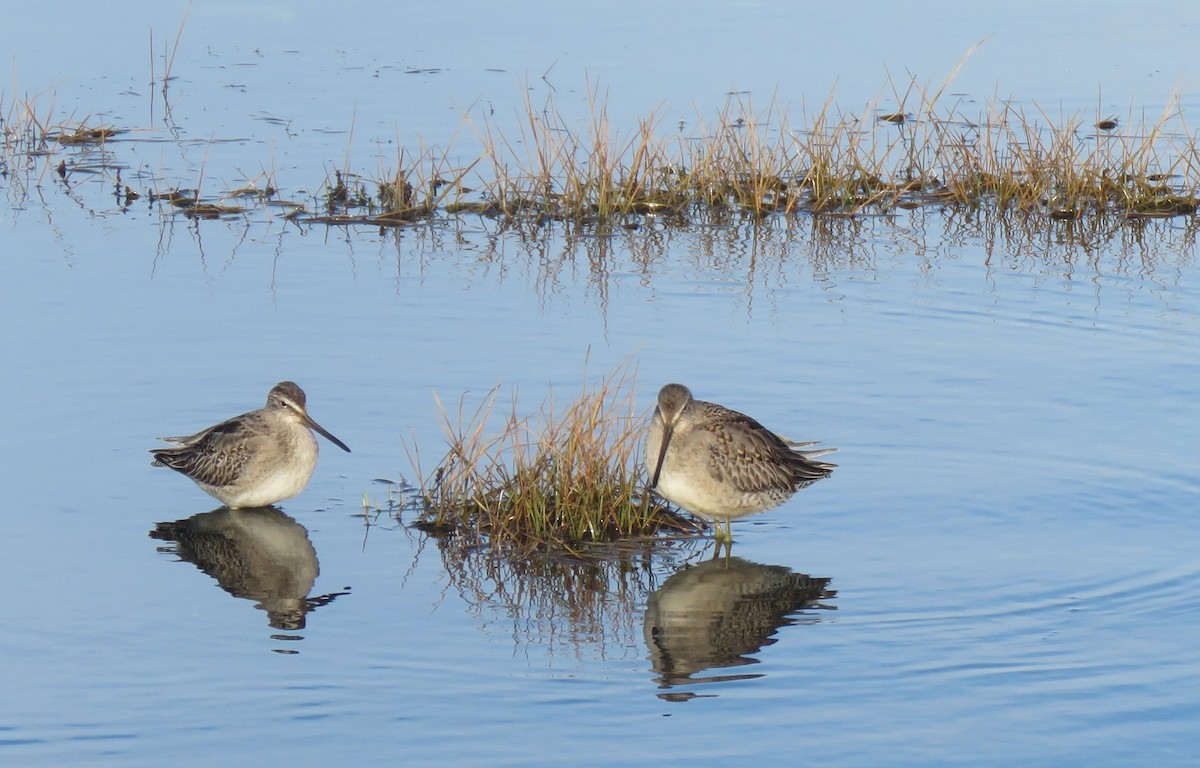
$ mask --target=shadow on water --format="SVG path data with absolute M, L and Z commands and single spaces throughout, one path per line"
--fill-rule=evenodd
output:
M 507 617 L 518 656 L 528 654 L 530 648 L 541 647 L 549 656 L 566 658 L 627 656 L 630 650 L 640 647 L 638 625 L 656 681 L 663 690 L 687 684 L 724 682 L 762 677 L 766 673 L 693 676 L 700 672 L 759 663 L 752 655 L 777 641 L 778 629 L 797 624 L 816 624 L 820 619 L 816 611 L 836 609 L 822 602 L 836 596 L 828 578 L 808 576 L 781 565 L 766 565 L 731 556 L 706 559 L 708 539 L 666 539 L 620 543 L 585 558 L 540 553 L 509 556 L 445 531 L 428 533 L 427 541 L 435 542 L 449 581 L 474 615 L 491 625 L 498 614 Z M 696 695 L 680 692 L 658 694 L 666 700 L 686 700 Z
M 828 588 L 830 579 L 797 573 L 784 566 L 758 564 L 739 557 L 725 557 L 688 565 L 677 571 L 649 596 L 643 624 L 644 638 L 657 679 L 663 689 L 691 683 L 710 683 L 759 678 L 763 673 L 717 675 L 693 677 L 698 672 L 756 664 L 751 655 L 776 642 L 776 632 L 783 626 L 818 623 L 819 615 L 807 611 L 836 609 L 820 601 L 836 597 L 836 591 Z M 691 698 L 691 694 L 663 694 L 659 697 L 673 700 Z
M 277 508 L 233 509 L 222 507 L 173 522 L 160 522 L 148 533 L 151 538 L 174 543 L 158 550 L 177 555 L 181 561 L 189 562 L 216 580 L 219 586 L 234 597 L 256 601 L 255 607 L 267 612 L 269 627 L 292 632 L 305 628 L 307 614 L 349 592 L 339 592 L 313 597 L 309 596 L 319 572 L 318 559 L 305 527 Z M 277 640 L 297 640 L 303 638 L 293 635 L 272 635 Z

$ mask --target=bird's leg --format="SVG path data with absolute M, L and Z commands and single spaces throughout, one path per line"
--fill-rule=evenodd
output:
M 717 536 L 714 540 L 714 548 L 711 560 L 721 559 L 722 554 L 727 561 L 731 554 L 731 542 Z
M 713 559 L 717 559 L 720 555 L 723 548 L 727 557 L 730 555 L 733 541 L 731 533 L 730 522 L 727 520 L 723 528 L 719 520 L 715 524 L 715 528 L 713 536 L 715 544 Z
M 727 546 L 731 547 L 733 540 L 731 529 L 731 518 L 727 518 L 725 522 L 725 530 L 724 541 L 726 542 Z
M 720 542 L 724 541 L 726 536 L 726 529 L 722 526 L 721 522 L 718 518 L 714 523 L 713 537 L 715 541 Z

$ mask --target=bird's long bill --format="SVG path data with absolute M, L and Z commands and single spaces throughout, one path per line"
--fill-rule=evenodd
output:
M 658 456 L 656 462 L 655 469 L 651 478 L 650 489 L 655 489 L 658 483 L 668 446 L 673 434 L 673 426 L 669 424 L 664 423 L 662 439 Z
M 336 437 L 322 427 L 304 412 L 303 417 L 307 425 L 346 452 L 351 452 L 348 446 Z

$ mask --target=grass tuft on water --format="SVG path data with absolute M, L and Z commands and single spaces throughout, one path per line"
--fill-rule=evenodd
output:
M 735 93 L 712 121 L 698 116 L 689 132 L 661 132 L 659 112 L 650 114 L 627 136 L 611 128 L 606 102 L 592 93 L 583 121 L 570 121 L 559 112 L 551 95 L 541 106 L 525 101 L 515 137 L 486 122 L 475 129 L 485 149 L 474 170 L 483 200 L 474 207 L 450 197 L 447 212 L 482 212 L 518 220 L 557 221 L 569 224 L 627 223 L 645 216 L 670 216 L 684 226 L 732 211 L 759 220 L 769 215 L 878 215 L 898 207 L 936 206 L 949 209 L 994 206 L 1002 212 L 1046 220 L 1115 215 L 1130 218 L 1188 215 L 1197 211 L 1200 174 L 1195 137 L 1184 122 L 1177 95 L 1155 121 L 1129 114 L 1123 134 L 1111 128 L 1090 132 L 1082 115 L 1055 118 L 1037 107 L 1032 114 L 1003 101 L 986 104 L 982 115 L 966 115 L 962 103 L 943 103 L 948 80 L 935 90 L 912 82 L 903 90 L 890 83 L 900 111 L 883 113 L 872 103 L 860 114 L 841 112 L 830 98 L 794 125 L 785 106 L 773 100 L 763 112 Z
M 812 107 L 802 103 L 796 115 L 774 98 L 762 110 L 744 94 L 732 94 L 715 114 L 668 121 L 665 105 L 623 128 L 611 122 L 606 94 L 589 86 L 587 102 L 559 108 L 552 88 L 543 102 L 534 103 L 527 88 L 511 115 L 465 111 L 462 129 L 472 132 L 479 147 L 464 156 L 453 145 L 459 130 L 445 144 L 406 149 L 399 136 L 396 168 L 381 168 L 375 177 L 352 171 L 350 159 L 327 175 L 311 205 L 274 199 L 275 175 L 269 172 L 271 193 L 239 201 L 201 196 L 194 182 L 195 210 L 172 199 L 164 211 L 205 218 L 250 213 L 249 203 L 299 222 L 337 226 L 405 227 L 473 215 L 495 218 L 505 226 L 618 227 L 631 230 L 650 223 L 681 228 L 743 220 L 758 224 L 770 219 L 867 217 L 926 206 L 951 214 L 993 209 L 1004 225 L 1044 231 L 1086 221 L 1100 227 L 1167 217 L 1194 217 L 1200 207 L 1200 140 L 1185 119 L 1181 96 L 1174 94 L 1159 115 L 1102 113 L 1099 97 L 1095 114 L 1059 114 L 997 98 L 977 104 L 948 94 L 957 67 L 941 85 L 887 80 L 882 95 L 855 112 L 842 110 L 831 95 Z M 7 180 L 12 200 L 23 201 L 49 176 L 73 192 L 85 179 L 111 181 L 121 206 L 150 193 L 156 201 L 181 188 L 181 182 L 138 174 L 137 181 L 154 189 L 133 189 L 122 178 L 121 148 L 152 137 L 153 129 L 97 124 L 91 117 L 56 119 L 51 94 L 5 99 L 0 95 L 0 181 Z
M 654 499 L 647 490 L 638 454 L 647 414 L 635 412 L 633 373 L 623 366 L 611 372 L 593 387 L 585 384 L 577 399 L 560 409 L 551 393 L 535 415 L 520 416 L 515 394 L 509 409 L 498 412 L 498 390 L 492 390 L 473 412 L 467 409 L 465 394 L 452 415 L 438 399 L 450 448 L 431 473 L 422 470 L 417 445 L 404 444 L 417 475 L 417 527 L 436 532 L 453 531 L 480 544 L 526 551 L 541 549 L 577 551 L 599 544 L 699 532 L 703 527 Z M 487 431 L 498 420 L 498 431 Z

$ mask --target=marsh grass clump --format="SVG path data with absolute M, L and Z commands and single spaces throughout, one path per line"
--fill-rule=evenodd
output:
M 462 399 L 454 417 L 441 407 L 450 449 L 431 473 L 422 470 L 416 446 L 406 446 L 416 472 L 418 526 L 433 531 L 454 530 L 477 544 L 526 550 L 549 549 L 577 551 L 595 544 L 674 533 L 699 532 L 698 525 L 657 501 L 644 488 L 644 479 L 637 456 L 646 418 L 634 410 L 633 375 L 619 368 L 593 387 L 585 385 L 578 398 L 561 410 L 550 395 L 535 416 L 520 416 L 515 399 L 506 413 L 496 413 L 497 391 L 493 390 L 473 413 L 467 414 Z M 500 428 L 493 434 L 487 431 L 498 420 Z
M 332 180 L 327 177 L 318 196 L 318 207 L 324 212 L 310 217 L 309 221 L 333 225 L 356 225 L 401 226 L 431 219 L 436 215 L 451 191 L 461 190 L 460 181 L 473 165 L 463 169 L 451 168 L 448 156 L 427 148 L 417 158 L 410 160 L 402 150 L 397 169 L 373 179 L 335 168 Z
M 527 97 L 509 132 L 488 121 L 472 126 L 484 149 L 476 165 L 478 200 L 457 193 L 446 202 L 447 214 L 478 213 L 512 219 L 580 225 L 627 224 L 648 216 L 670 217 L 682 227 L 733 213 L 759 220 L 768 215 L 880 215 L 894 208 L 994 206 L 1026 217 L 1026 223 L 1089 216 L 1139 217 L 1184 215 L 1196 212 L 1200 182 L 1197 142 L 1183 120 L 1177 97 L 1156 120 L 1138 119 L 1088 121 L 1080 116 L 1054 117 L 1035 107 L 1031 114 L 1002 100 L 984 105 L 982 114 L 967 114 L 961 102 L 947 102 L 945 93 L 953 74 L 938 87 L 889 84 L 898 110 L 884 111 L 872 102 L 860 113 L 845 113 L 835 106 L 832 97 L 793 123 L 785 106 L 773 101 L 761 112 L 742 94 L 734 94 L 712 120 L 698 115 L 685 134 L 683 120 L 677 133 L 663 132 L 660 109 L 625 134 L 611 127 L 605 100 L 590 92 L 587 113 L 577 120 L 564 117 L 551 96 L 538 106 Z
M 998 98 L 979 103 L 947 95 L 957 68 L 940 85 L 888 80 L 880 95 L 857 111 L 843 111 L 832 96 L 789 115 L 789 106 L 773 99 L 762 109 L 743 93 L 731 94 L 715 113 L 668 121 L 664 106 L 622 127 L 611 120 L 606 94 L 589 87 L 586 101 L 560 111 L 552 87 L 543 102 L 535 103 L 528 88 L 511 115 L 466 111 L 462 127 L 442 146 L 401 147 L 393 168 L 381 167 L 373 173 L 355 170 L 349 157 L 327 173 L 310 205 L 275 199 L 272 194 L 258 194 L 258 210 L 285 209 L 284 217 L 299 223 L 400 228 L 476 214 L 525 231 L 557 224 L 570 231 L 629 231 L 651 223 L 665 229 L 779 219 L 878 216 L 927 206 L 951 215 L 982 208 L 996 208 L 1004 225 L 1045 232 L 1075 221 L 1110 229 L 1130 221 L 1195 215 L 1200 208 L 1200 140 L 1186 122 L 1179 94 L 1156 116 L 1106 113 L 1064 115 Z M 92 118 L 58 120 L 47 96 L 0 101 L 0 173 L 19 202 L 53 175 L 72 194 L 87 180 L 111 181 L 122 207 L 141 196 L 159 204 L 164 217 L 179 213 L 196 219 L 247 216 L 249 198 L 201 195 L 203 178 L 181 182 L 196 189 L 190 202 L 162 191 L 180 189 L 181 181 L 156 178 L 139 169 L 135 180 L 149 187 L 139 190 L 122 178 L 121 148 L 142 140 L 162 140 L 148 134 L 160 129 L 97 124 Z M 478 147 L 461 154 L 452 147 L 461 130 L 473 133 Z

